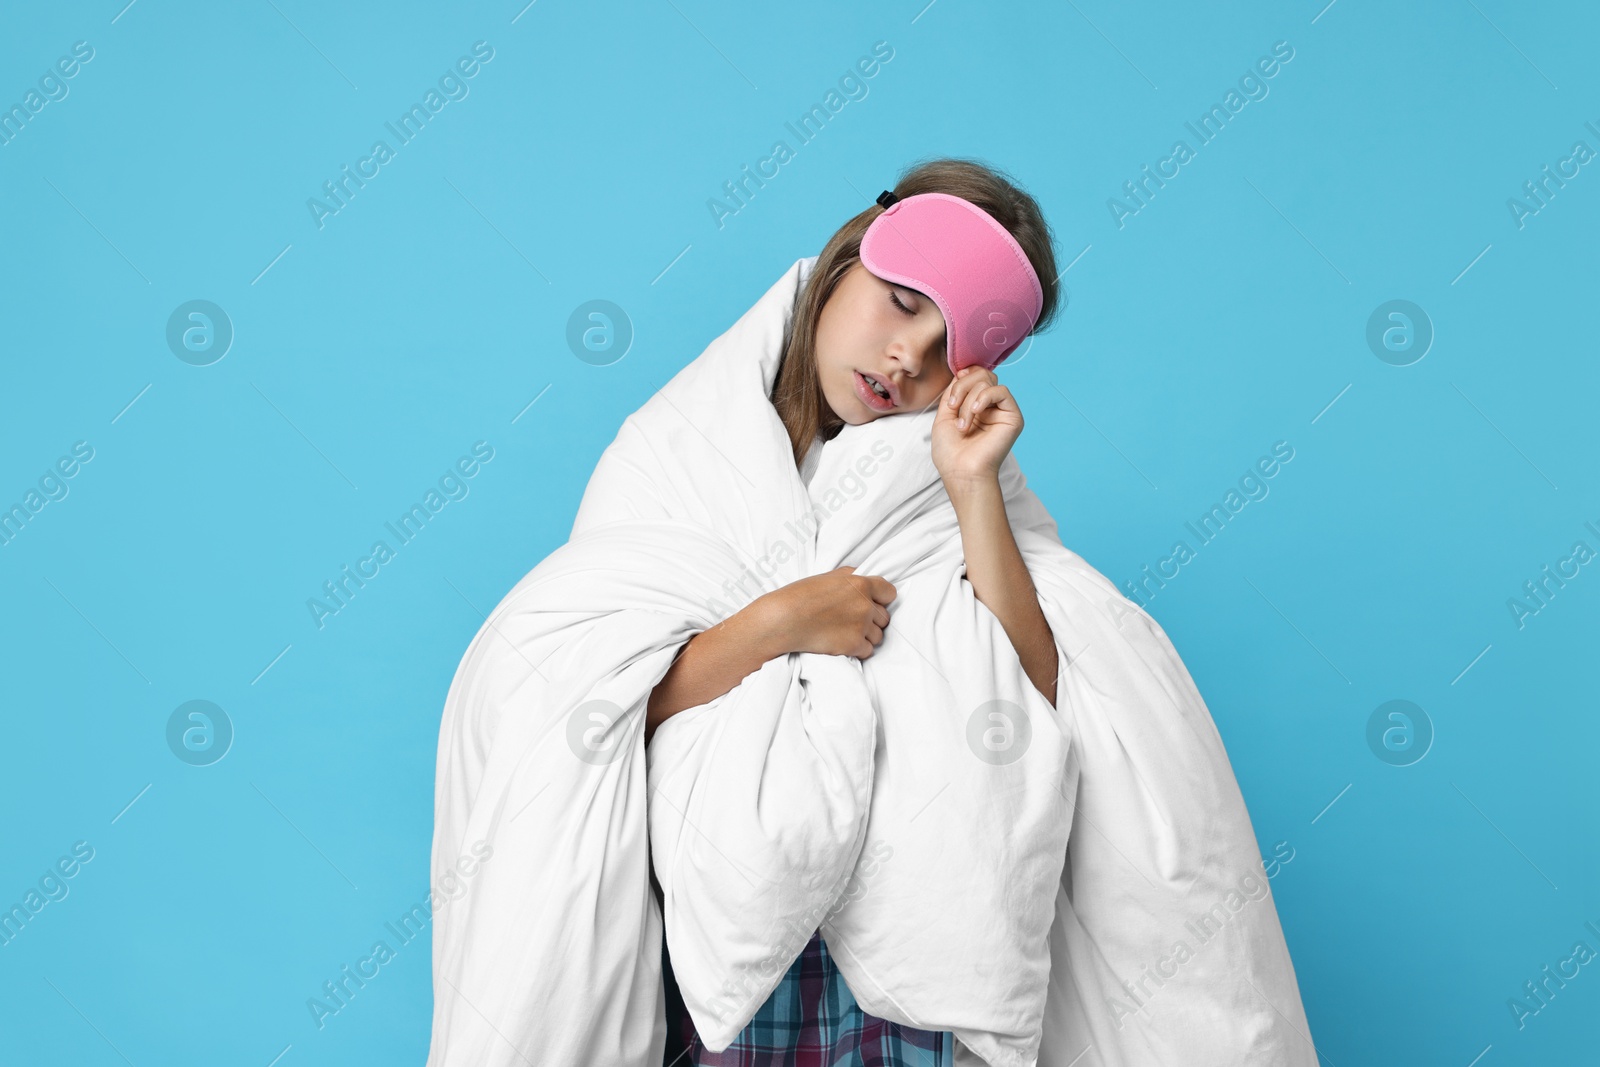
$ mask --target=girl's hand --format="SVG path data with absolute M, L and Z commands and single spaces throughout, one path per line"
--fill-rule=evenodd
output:
M 1024 426 L 1020 409 L 1009 390 L 999 383 L 995 371 L 974 366 L 962 368 L 941 396 L 932 432 L 932 460 L 946 485 L 979 483 L 997 479 L 1000 465 Z
M 856 575 L 852 566 L 842 566 L 831 571 L 805 578 L 765 594 L 752 604 L 772 640 L 771 647 L 783 652 L 798 651 L 868 658 L 883 639 L 883 631 L 890 619 L 887 607 L 896 597 L 895 587 L 882 577 Z

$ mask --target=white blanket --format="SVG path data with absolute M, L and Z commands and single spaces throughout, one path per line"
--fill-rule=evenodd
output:
M 958 522 L 930 458 L 931 411 L 845 427 L 823 450 L 806 486 L 769 397 L 797 293 L 815 258 L 798 260 L 739 321 L 626 420 L 591 477 L 569 540 L 520 581 L 487 619 L 456 670 L 440 728 L 432 868 L 437 879 L 478 841 L 494 850 L 433 929 L 435 1010 L 429 1067 L 529 1064 L 661 1067 L 665 1036 L 661 938 L 702 1041 L 720 1051 L 741 1031 L 818 928 L 862 1009 L 885 1019 L 957 1035 L 959 1062 L 1011 1067 L 1316 1064 L 1294 975 L 1245 807 L 1217 732 L 1191 679 L 1160 627 L 1058 539 L 1056 525 L 1008 456 L 1000 473 L 1009 518 L 1055 636 L 1061 669 L 1055 708 L 1030 684 L 1002 628 L 965 580 Z M 846 563 L 897 587 L 885 640 L 867 660 L 798 652 L 770 661 L 722 697 L 674 716 L 643 744 L 644 704 L 683 643 L 766 591 Z

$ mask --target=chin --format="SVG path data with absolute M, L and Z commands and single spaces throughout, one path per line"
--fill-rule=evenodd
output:
M 824 391 L 823 402 L 833 414 L 849 425 L 859 425 L 872 421 L 877 417 L 877 413 L 864 410 L 862 405 L 852 392 L 847 392 L 842 399 L 830 396 Z
M 872 420 L 855 414 L 854 416 L 839 416 L 842 422 L 848 425 L 860 425 Z

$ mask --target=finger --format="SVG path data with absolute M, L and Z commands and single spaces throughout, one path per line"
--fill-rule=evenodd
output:
M 957 426 L 965 431 L 970 431 L 975 424 L 975 415 L 985 406 L 984 399 L 990 389 L 995 387 L 986 384 L 969 393 L 958 413 Z
M 882 644 L 884 637 L 884 632 L 880 627 L 874 626 L 870 626 L 867 631 L 866 636 L 868 640 L 874 647 Z
M 883 610 L 879 605 L 893 600 L 892 586 L 880 577 L 855 575 L 849 583 L 850 590 L 868 607 L 869 617 L 874 617 L 877 612 Z M 888 600 L 883 600 L 885 587 L 890 591 Z
M 959 408 L 961 403 L 972 389 L 987 382 L 987 373 L 979 369 L 969 368 L 964 369 L 951 383 L 949 395 L 945 405 L 952 408 Z
M 1009 407 L 1015 408 L 1015 401 L 1007 387 L 997 384 L 993 384 L 988 386 L 974 398 L 972 415 L 968 418 L 975 422 L 978 412 L 992 409 L 999 410 Z
M 874 603 L 873 607 L 872 622 L 879 627 L 886 627 L 890 620 L 889 612 L 882 606 Z
M 959 408 L 960 404 L 975 383 L 981 382 L 982 376 L 969 368 L 964 368 L 954 379 L 949 388 L 949 393 L 946 406 L 952 408 Z
M 952 380 L 946 387 L 940 397 L 939 405 L 941 418 L 947 412 L 951 411 L 959 402 L 959 394 L 958 390 L 961 380 L 957 378 Z

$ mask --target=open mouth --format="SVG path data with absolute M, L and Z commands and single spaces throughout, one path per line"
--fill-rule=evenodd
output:
M 892 393 L 886 384 L 875 378 L 858 372 L 854 372 L 856 389 L 863 401 L 876 410 L 889 410 L 895 406 L 895 401 Z

